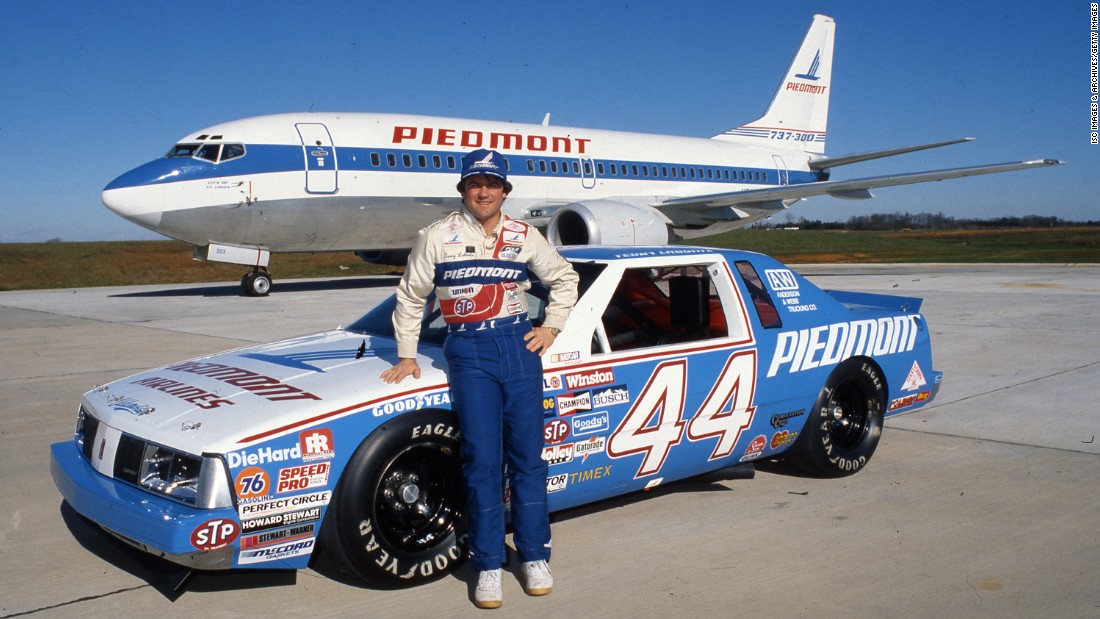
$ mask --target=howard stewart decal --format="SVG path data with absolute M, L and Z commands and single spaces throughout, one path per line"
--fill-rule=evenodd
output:
M 916 315 L 902 315 L 874 320 L 860 320 L 780 333 L 767 376 L 774 377 L 785 364 L 789 373 L 834 365 L 845 359 L 855 356 L 879 356 L 911 351 L 915 346 L 920 317 Z

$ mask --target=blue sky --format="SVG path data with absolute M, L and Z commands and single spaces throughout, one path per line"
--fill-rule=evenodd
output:
M 851 202 L 816 197 L 793 207 L 791 215 L 827 219 L 874 212 L 939 212 L 958 217 L 1049 214 L 1072 220 L 1097 220 L 1099 146 L 1089 145 L 1089 2 L 1076 0 L 1047 3 L 1009 0 L 997 2 L 778 1 L 765 3 L 689 0 L 666 2 L 521 1 L 474 5 L 458 2 L 230 2 L 199 0 L 181 2 L 109 1 L 81 3 L 21 2 L 8 6 L 0 23 L 0 64 L 4 83 L 0 108 L 0 242 L 73 241 L 162 238 L 112 214 L 99 201 L 101 189 L 116 176 L 162 154 L 185 133 L 226 120 L 271 113 L 307 111 L 401 112 L 539 123 L 547 111 L 556 125 L 706 137 L 761 116 L 816 12 L 835 17 L 837 28 L 827 154 L 835 155 L 969 136 L 976 142 L 836 169 L 833 179 L 1042 158 L 1064 159 L 1070 166 L 877 190 L 875 200 Z

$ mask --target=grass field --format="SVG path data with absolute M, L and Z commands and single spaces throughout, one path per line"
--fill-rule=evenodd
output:
M 991 262 L 1100 263 L 1100 228 L 1064 228 L 1035 230 L 985 230 L 866 232 L 783 230 L 738 230 L 691 240 L 691 244 L 744 249 L 768 254 L 789 263 L 868 262 Z M 193 261 L 190 245 L 175 241 L 135 241 L 123 242 L 0 244 L 0 290 L 7 290 L 172 283 L 235 282 L 248 270 L 243 266 Z M 317 254 L 278 254 L 272 257 L 271 268 L 275 279 L 322 278 L 401 273 L 401 268 L 371 265 L 346 252 Z

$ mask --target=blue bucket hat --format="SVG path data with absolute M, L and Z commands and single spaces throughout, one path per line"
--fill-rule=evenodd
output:
M 460 180 L 457 187 L 460 192 L 464 190 L 465 181 L 468 177 L 476 175 L 485 175 L 500 178 L 504 183 L 505 193 L 511 193 L 512 185 L 507 179 L 507 170 L 504 156 L 495 151 L 484 149 L 479 149 L 466 154 L 462 160 L 462 170 Z

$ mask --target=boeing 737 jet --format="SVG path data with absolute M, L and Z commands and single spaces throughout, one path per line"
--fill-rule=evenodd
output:
M 748 224 L 808 197 L 823 195 L 864 200 L 876 188 L 1062 164 L 1050 159 L 833 181 L 829 173 L 839 166 L 962 142 L 969 138 L 835 157 L 825 155 L 835 24 L 832 18 L 816 14 L 800 48 L 763 117 L 710 138 L 681 137 L 531 124 L 392 114 L 348 113 L 311 113 L 262 116 L 218 124 L 184 137 L 164 156 L 117 177 L 102 192 L 103 203 L 120 216 L 163 235 L 193 244 L 195 258 L 252 266 L 241 282 L 246 294 L 267 295 L 272 282 L 267 266 L 271 253 L 353 251 L 366 261 L 403 265 L 418 229 L 461 207 L 455 182 L 463 153 L 486 147 L 504 154 L 515 189 L 505 202 L 504 213 L 543 228 L 554 244 L 664 244 L 687 231 L 705 229 L 719 223 Z

